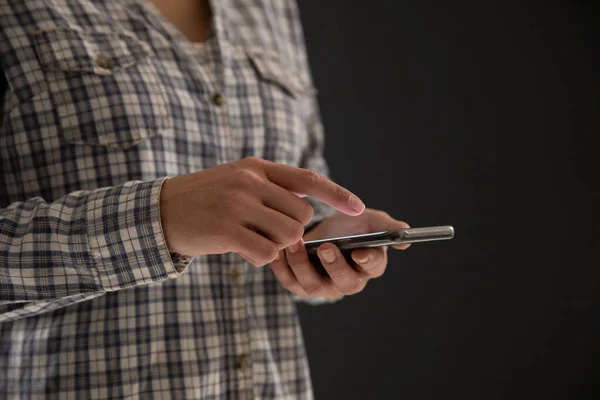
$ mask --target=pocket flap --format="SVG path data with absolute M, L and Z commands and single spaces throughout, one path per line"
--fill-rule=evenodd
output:
M 82 30 L 65 27 L 57 27 L 52 29 L 36 31 L 33 36 L 33 40 L 36 52 L 43 69 L 48 70 L 57 70 L 67 72 L 85 72 L 103 75 L 110 75 L 114 71 L 125 68 L 133 64 L 138 60 L 147 57 L 150 53 L 148 46 L 131 35 L 125 32 L 109 32 L 97 30 Z
M 269 81 L 279 85 L 295 98 L 302 96 L 309 96 L 316 95 L 317 91 L 307 78 L 303 78 L 301 75 L 285 65 L 279 56 L 260 51 L 255 51 L 249 50 L 247 54 L 258 73 L 263 80 Z

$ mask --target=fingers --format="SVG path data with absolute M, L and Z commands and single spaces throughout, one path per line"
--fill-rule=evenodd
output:
M 287 261 L 292 271 L 298 282 L 308 296 L 313 297 L 320 296 L 333 299 L 341 296 L 341 293 L 335 288 L 330 279 L 322 277 L 316 270 L 310 261 L 302 240 L 301 240 L 285 249 Z
M 256 267 L 262 266 L 274 260 L 278 253 L 279 249 L 275 243 L 261 235 L 243 226 L 238 226 L 233 236 L 233 247 L 240 250 L 236 251 L 239 253 L 252 264 Z
M 369 279 L 380 277 L 385 271 L 387 263 L 387 246 L 380 247 L 367 249 L 358 249 L 353 251 L 351 255 L 352 259 L 359 265 L 361 271 L 368 276 Z
M 264 163 L 263 166 L 265 174 L 270 181 L 290 191 L 300 194 L 305 194 L 332 206 L 343 213 L 350 215 L 359 215 L 364 211 L 365 206 L 359 198 L 343 187 L 331 181 L 322 175 L 310 170 L 293 167 L 288 165 L 272 163 Z
M 307 259 L 305 249 L 303 256 L 302 251 L 291 252 L 282 250 L 279 254 L 279 258 L 270 263 L 271 269 L 279 281 L 282 286 L 291 292 L 304 297 L 324 297 L 332 300 L 339 298 L 342 294 L 334 286 L 331 280 L 322 278 L 315 271 L 316 277 L 306 273 L 308 269 L 314 269 Z M 321 283 L 315 284 L 315 280 Z M 295 272 L 298 272 L 299 279 Z M 298 247 L 302 249 L 303 245 Z M 309 288 L 306 291 L 305 287 Z
M 279 252 L 279 258 L 271 262 L 270 265 L 271 269 L 279 281 L 282 286 L 290 292 L 295 293 L 299 295 L 306 296 L 306 294 L 287 262 L 284 251 L 283 250 Z
M 359 266 L 358 271 L 347 263 L 345 258 L 336 246 L 331 244 L 325 244 L 320 247 L 318 253 L 320 259 L 331 279 L 320 276 L 310 262 L 302 240 L 285 249 L 286 257 L 282 257 L 280 252 L 279 259 L 271 262 L 271 268 L 283 287 L 294 293 L 309 297 L 323 297 L 334 299 L 344 295 L 351 295 L 362 291 L 369 279 L 379 277 L 384 273 L 387 262 L 387 246 L 371 249 L 360 249 L 352 252 L 352 257 Z
M 263 202 L 266 206 L 278 211 L 294 219 L 303 225 L 307 225 L 312 219 L 314 212 L 313 208 L 307 200 L 298 197 L 287 190 L 275 184 L 270 183 L 260 188 L 261 191 L 260 196 Z
M 351 295 L 359 292 L 363 290 L 366 284 L 367 278 L 350 266 L 347 262 L 337 246 L 327 243 L 320 246 L 317 253 L 325 269 L 328 273 L 334 285 L 338 291 L 345 295 Z
M 287 260 L 296 278 L 305 291 L 309 295 L 315 295 L 321 291 L 323 287 L 323 279 L 316 271 L 308 259 L 301 239 L 299 242 L 293 244 L 285 249 Z
M 285 252 L 282 250 L 280 253 L 280 259 L 270 262 L 271 269 L 279 281 L 282 286 L 291 292 L 304 297 L 324 297 L 332 300 L 343 296 L 340 292 L 336 290 L 330 280 L 325 281 L 322 288 L 320 290 L 309 293 L 305 290 L 298 280 L 291 267 L 286 260 Z
M 304 225 L 296 220 L 273 209 L 261 205 L 250 210 L 242 217 L 242 221 L 247 224 L 263 233 L 270 239 L 278 245 L 278 250 L 298 241 L 302 236 L 304 232 Z

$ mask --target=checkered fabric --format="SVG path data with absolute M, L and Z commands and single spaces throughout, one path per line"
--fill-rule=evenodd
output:
M 250 156 L 311 169 L 328 174 L 323 155 L 323 133 L 296 4 L 291 0 L 213 0 L 212 38 L 204 44 L 191 43 L 150 3 L 142 0 L 5 0 L 0 3 L 0 322 L 0 398 L 20 399 L 157 398 L 190 399 L 312 399 L 308 365 L 294 300 L 299 300 L 281 287 L 268 267 L 256 269 L 235 253 L 191 258 L 168 253 L 158 216 L 160 189 L 165 177 L 189 173 Z M 315 215 L 311 226 L 333 212 L 331 208 L 313 200 Z

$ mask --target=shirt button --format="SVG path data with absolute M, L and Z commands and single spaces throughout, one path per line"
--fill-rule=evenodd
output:
M 237 368 L 241 371 L 245 371 L 248 367 L 249 363 L 248 356 L 246 355 L 239 355 L 236 360 L 236 368 Z
M 240 282 L 240 273 L 237 269 L 233 268 L 230 272 L 230 278 L 232 283 L 237 284 Z
M 217 93 L 216 92 L 213 96 L 212 100 L 215 105 L 220 106 L 223 104 L 224 100 L 223 96 L 221 94 Z
M 110 67 L 110 61 L 105 57 L 101 54 L 97 54 L 96 57 L 96 65 L 101 68 L 104 69 L 109 69 Z

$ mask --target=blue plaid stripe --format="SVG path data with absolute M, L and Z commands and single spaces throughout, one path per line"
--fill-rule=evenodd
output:
M 5 78 L 0 124 L 0 398 L 41 398 L 72 399 L 103 398 L 312 399 L 310 377 L 294 300 L 301 300 L 283 289 L 268 268 L 255 269 L 234 253 L 191 258 L 168 253 L 160 224 L 158 198 L 165 177 L 189 173 L 250 155 L 328 173 L 323 156 L 323 133 L 296 4 L 291 0 L 272 2 L 253 0 L 223 0 L 211 2 L 214 13 L 212 36 L 206 44 L 189 43 L 147 0 L 7 0 L 0 5 L 0 67 Z M 309 227 L 334 211 L 329 206 L 311 200 L 316 213 Z M 220 107 L 211 101 L 217 92 L 226 100 Z

